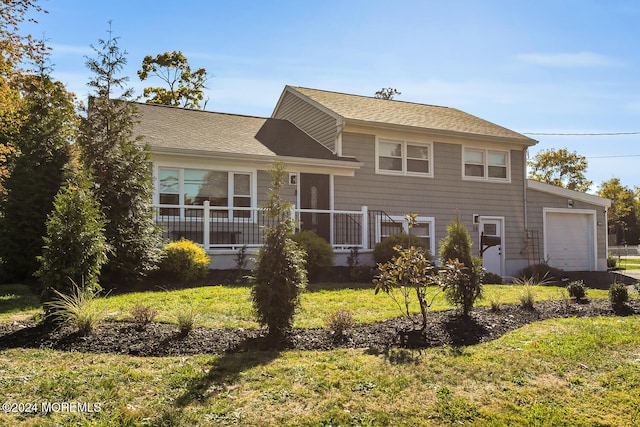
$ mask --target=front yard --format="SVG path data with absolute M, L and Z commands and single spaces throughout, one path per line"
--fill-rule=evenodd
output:
M 0 425 L 52 426 L 57 425 L 135 426 L 238 425 L 580 425 L 638 425 L 640 421 L 640 335 L 639 315 L 583 318 L 550 319 L 526 325 L 492 341 L 469 346 L 448 346 L 414 350 L 393 347 L 307 351 L 283 349 L 261 351 L 246 347 L 238 352 L 157 357 L 139 357 L 128 354 L 81 352 L 4 345 L 0 351 L 0 384 L 5 404 L 0 415 Z M 119 322 L 103 322 L 116 328 L 129 318 L 136 301 L 159 309 L 157 320 L 174 327 L 176 313 L 194 305 L 201 314 L 201 326 L 212 328 L 258 330 L 251 313 L 248 288 L 215 286 L 168 292 L 155 292 L 110 296 L 100 301 L 108 317 Z M 324 327 L 326 315 L 343 308 L 351 312 L 358 325 L 371 325 L 400 315 L 397 307 L 384 295 L 373 296 L 373 289 L 320 289 L 303 294 L 302 307 L 294 326 L 303 330 Z M 26 322 L 40 310 L 35 299 L 19 286 L 0 288 L 0 327 Z M 495 294 L 503 304 L 518 304 L 520 290 L 510 285 L 486 286 L 484 305 Z M 51 413 L 17 413 L 19 402 L 40 409 L 43 403 L 76 402 L 83 411 L 65 411 L 63 406 L 45 406 L 62 409 Z M 558 300 L 558 304 L 568 303 L 564 289 L 555 287 L 538 287 L 535 301 Z M 590 299 L 606 298 L 606 291 L 588 290 Z M 436 311 L 449 309 L 443 298 L 433 303 Z M 504 318 L 516 315 L 505 306 L 500 314 Z

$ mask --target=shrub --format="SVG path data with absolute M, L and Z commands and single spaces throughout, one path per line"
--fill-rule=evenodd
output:
M 447 234 L 440 244 L 440 258 L 445 264 L 443 271 L 443 285 L 448 301 L 461 309 L 464 316 L 468 315 L 476 300 L 482 297 L 482 283 L 484 272 L 481 259 L 471 255 L 471 239 L 466 228 L 457 218 L 447 226 Z
M 356 282 L 369 283 L 373 280 L 374 276 L 374 269 L 367 265 L 363 265 L 359 264 L 359 247 L 353 247 L 350 249 L 350 253 L 347 258 L 347 262 L 349 269 L 349 280 L 352 282 Z
M 523 269 L 519 272 L 518 277 L 522 279 L 531 279 L 534 281 L 544 281 L 548 283 L 551 280 L 560 278 L 562 275 L 562 270 L 552 267 L 545 263 L 538 264 L 532 265 Z
M 243 276 L 248 262 L 249 261 L 247 252 L 248 248 L 248 245 L 243 245 L 236 255 L 236 273 L 235 284 L 241 284 L 243 280 Z
M 613 309 L 617 310 L 621 309 L 629 300 L 629 296 L 627 287 L 622 283 L 617 282 L 610 285 L 609 291 L 609 299 Z
M 476 300 L 481 298 L 482 286 L 479 278 L 483 275 L 482 261 L 480 258 L 472 257 L 473 267 L 470 269 L 456 259 L 449 260 L 446 265 L 442 267 L 439 273 L 440 277 L 440 284 L 444 289 L 446 298 L 448 302 L 457 307 L 461 308 L 463 315 L 467 316 L 473 307 Z
M 81 335 L 85 335 L 93 331 L 96 325 L 103 316 L 103 310 L 97 306 L 96 301 L 97 292 L 87 287 L 79 287 L 74 282 L 72 292 L 63 294 L 54 288 L 52 291 L 56 298 L 46 303 L 48 314 L 51 318 L 58 319 L 75 325 Z
M 363 283 L 371 283 L 372 279 L 374 278 L 375 274 L 374 268 L 368 265 L 358 265 L 350 270 L 350 281 L 354 282 Z
M 249 280 L 251 287 L 251 295 L 253 306 L 259 323 L 268 327 L 270 336 L 277 339 L 283 336 L 293 323 L 293 317 L 300 304 L 300 292 L 306 286 L 307 280 L 305 265 L 305 253 L 290 237 L 293 230 L 293 222 L 289 213 L 290 205 L 280 199 L 279 191 L 284 184 L 285 170 L 283 164 L 277 163 L 271 171 L 272 184 L 269 193 L 269 202 L 266 208 L 266 216 L 277 221 L 275 225 L 266 229 L 263 247 L 258 250 L 257 258 Z
M 162 259 L 160 267 L 161 272 L 169 275 L 175 280 L 186 282 L 199 280 L 206 277 L 210 263 L 210 258 L 206 253 L 204 249 L 195 243 L 184 239 L 179 240 L 181 241 L 172 242 L 164 246 Z
M 610 254 L 609 254 L 607 258 L 607 267 L 608 269 L 612 269 L 616 268 L 617 264 L 617 260 L 618 261 L 616 257 Z
M 98 279 L 102 266 L 106 263 L 109 249 L 103 233 L 104 220 L 93 194 L 85 183 L 79 187 L 71 185 L 62 188 L 54 200 L 54 208 L 46 223 L 47 233 L 44 239 L 43 255 L 39 257 L 40 267 L 37 274 L 43 287 L 41 301 L 46 302 L 57 298 L 56 294 L 73 295 L 79 285 L 90 292 L 100 290 Z
M 332 266 L 333 266 L 334 257 L 333 248 L 326 240 L 319 236 L 313 231 L 308 230 L 295 233 L 290 238 L 299 245 L 298 246 L 306 252 L 305 260 L 308 277 L 311 278 L 317 277 L 318 274 Z
M 586 296 L 586 288 L 582 280 L 574 281 L 569 283 L 566 287 L 566 289 L 570 297 L 574 298 L 577 302 L 583 300 Z
M 354 325 L 354 320 L 350 312 L 344 309 L 340 309 L 333 313 L 328 316 L 325 320 L 325 328 L 336 337 L 343 337 L 348 334 Z
M 502 284 L 503 280 L 501 276 L 497 274 L 489 272 L 485 272 L 484 274 L 483 283 L 488 284 Z
M 398 233 L 393 235 L 392 235 L 385 238 L 374 246 L 374 259 L 376 263 L 385 263 L 391 261 L 397 256 L 397 252 L 394 248 L 397 246 L 403 248 L 408 248 L 412 246 L 414 247 L 423 249 L 430 260 L 432 256 L 428 253 L 428 249 L 425 243 L 421 239 L 416 236 L 405 233 Z
M 149 306 L 146 306 L 138 302 L 131 311 L 131 314 L 133 318 L 135 323 L 142 327 L 147 325 L 153 321 L 158 314 L 158 310 Z

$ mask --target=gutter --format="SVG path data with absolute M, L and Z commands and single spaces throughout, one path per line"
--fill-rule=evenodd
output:
M 271 164 L 276 161 L 282 161 L 286 163 L 306 166 L 327 167 L 339 169 L 354 170 L 361 169 L 364 165 L 362 162 L 354 160 L 339 160 L 323 159 L 269 155 L 255 155 L 239 153 L 233 153 L 215 152 L 204 150 L 188 150 L 176 148 L 172 148 L 156 147 L 150 146 L 150 151 L 152 155 L 166 155 L 197 158 L 213 158 L 217 159 L 241 161 L 245 162 L 250 161 L 261 164 Z

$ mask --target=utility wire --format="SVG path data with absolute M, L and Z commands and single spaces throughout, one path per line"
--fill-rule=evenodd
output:
M 551 136 L 608 136 L 631 135 L 639 135 L 640 131 L 635 132 L 621 132 L 599 133 L 551 133 L 529 132 L 522 132 L 522 134 L 527 135 Z
M 619 158 L 636 157 L 640 157 L 640 154 L 635 154 L 637 155 L 621 155 L 601 156 L 586 156 L 587 159 L 595 159 L 614 158 Z

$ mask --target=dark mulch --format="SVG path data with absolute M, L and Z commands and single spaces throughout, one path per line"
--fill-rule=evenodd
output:
M 270 349 L 326 350 L 342 348 L 366 348 L 382 351 L 391 347 L 406 347 L 423 348 L 445 346 L 465 346 L 493 340 L 510 331 L 532 322 L 553 318 L 628 315 L 640 315 L 640 300 L 634 299 L 620 312 L 613 311 L 608 300 L 595 300 L 583 303 L 561 301 L 536 303 L 534 310 L 527 310 L 515 305 L 504 306 L 501 310 L 495 312 L 483 307 L 475 308 L 469 317 L 463 317 L 456 311 L 431 312 L 425 334 L 416 331 L 416 324 L 410 319 L 400 318 L 354 327 L 346 337 L 337 337 L 322 329 L 302 329 L 292 331 L 284 342 L 275 343 L 267 337 L 265 330 L 197 328 L 185 336 L 178 334 L 174 324 L 152 323 L 143 328 L 133 323 L 109 321 L 101 323 L 94 333 L 87 336 L 79 336 L 71 327 L 31 322 L 0 324 L 0 350 L 12 348 L 47 348 L 68 351 L 123 354 L 141 356 L 171 356 L 201 354 L 220 354 L 253 350 Z

